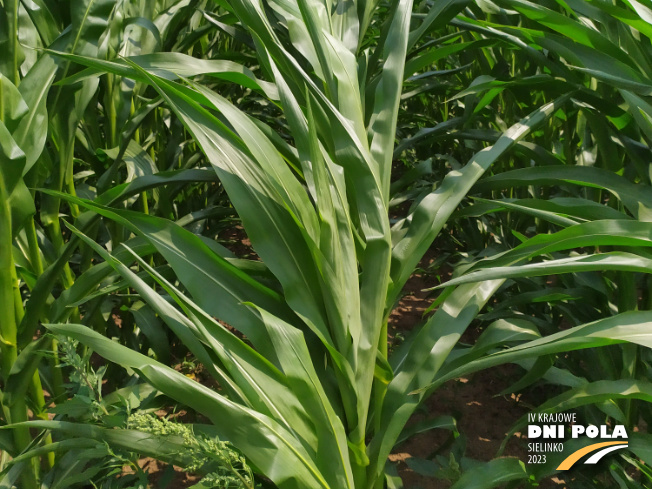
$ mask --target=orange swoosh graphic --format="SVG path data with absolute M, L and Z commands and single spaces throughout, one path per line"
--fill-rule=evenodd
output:
M 603 442 L 590 445 L 586 447 L 580 449 L 576 451 L 567 457 L 557 468 L 557 470 L 567 470 L 571 468 L 577 461 L 585 455 L 600 448 L 609 446 L 614 445 L 626 445 L 628 442 L 620 441 L 613 441 L 611 442 Z

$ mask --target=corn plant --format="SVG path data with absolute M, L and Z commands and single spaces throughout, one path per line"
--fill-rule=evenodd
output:
M 455 25 L 470 30 L 477 48 L 510 41 L 557 76 L 568 75 L 568 66 L 548 60 L 505 26 L 506 34 L 461 1 L 419 2 L 400 0 L 387 6 L 376 1 L 338 2 L 314 0 L 253 2 L 220 0 L 218 10 L 204 15 L 205 24 L 229 33 L 256 52 L 249 68 L 234 62 L 200 60 L 180 53 L 167 59 L 154 55 L 100 58 L 77 52 L 49 51 L 65 63 L 85 65 L 86 69 L 59 82 L 62 87 L 104 78 L 114 90 L 128 79 L 150 89 L 183 125 L 205 156 L 229 198 L 262 264 L 233 259 L 222 247 L 169 219 L 115 205 L 126 197 L 139 195 L 146 211 L 146 192 L 155 182 L 174 183 L 206 172 L 146 175 L 110 190 L 116 172 L 108 173 L 104 195 L 87 200 L 55 187 L 42 192 L 50 199 L 90 213 L 72 215 L 76 222 L 67 225 L 75 237 L 62 249 L 53 268 L 59 275 L 80 242 L 105 262 L 87 270 L 58 303 L 59 310 L 88 293 L 113 268 L 153 311 L 160 317 L 216 381 L 220 389 L 212 389 L 81 324 L 50 324 L 49 330 L 75 338 L 109 360 L 131 369 L 161 392 L 203 414 L 213 425 L 195 427 L 234 445 L 257 472 L 281 488 L 385 488 L 387 456 L 406 433 L 405 425 L 417 407 L 444 382 L 491 366 L 625 342 L 650 348 L 649 311 L 624 311 L 560 331 L 541 332 L 517 322 L 495 321 L 473 347 L 455 349 L 460 337 L 508 278 L 610 269 L 649 272 L 645 247 L 650 247 L 648 180 L 635 182 L 569 161 L 548 177 L 556 183 L 570 181 L 608 190 L 621 205 L 617 220 L 588 222 L 567 218 L 568 208 L 549 210 L 537 206 L 528 213 L 563 229 L 554 234 L 541 233 L 511 250 L 470 265 L 467 273 L 447 283 L 433 316 L 389 356 L 386 322 L 406 283 L 430 245 L 458 218 L 456 210 L 478 187 L 497 191 L 511 185 L 546 182 L 539 167 L 504 172 L 498 164 L 518 148 L 533 148 L 520 143 L 549 124 L 553 115 L 583 98 L 582 83 L 573 78 L 553 97 L 546 97 L 457 169 L 438 168 L 438 183 L 416 195 L 408 213 L 392 224 L 389 214 L 394 156 L 418 140 L 395 144 L 405 79 L 431 67 L 443 55 L 469 46 L 442 48 L 428 36 L 456 16 Z M 170 446 L 160 448 L 134 430 L 101 428 L 60 421 L 33 421 L 28 424 L 73 436 L 105 440 L 113 446 L 174 460 Z M 568 409 L 616 394 L 627 400 L 649 397 L 649 385 L 633 377 L 619 383 L 583 385 L 564 399 Z M 636 247 L 629 253 L 618 251 L 525 265 L 532 258 L 594 245 Z M 516 481 L 530 477 L 516 459 L 497 459 L 488 466 L 487 488 L 505 472 Z M 112 233 L 110 251 L 98 244 L 88 222 L 95 214 L 138 237 Z M 215 85 L 214 77 L 230 81 L 255 101 L 247 106 L 224 96 L 231 91 Z M 143 258 L 155 249 L 176 274 L 172 280 Z M 36 311 L 49 294 L 45 279 L 30 299 Z M 526 212 L 534 206 L 500 200 L 497 207 Z M 500 85 L 489 80 L 487 86 L 471 86 L 465 97 Z M 29 332 L 35 330 L 39 314 L 33 313 L 24 324 Z M 455 486 L 464 488 L 476 475 L 469 471 Z M 535 8 L 521 0 L 513 3 L 526 13 Z M 646 84 L 640 75 L 628 85 L 637 89 Z M 266 113 L 254 108 L 261 99 L 271 110 Z M 520 27 L 515 29 L 530 41 L 534 34 Z M 123 149 L 134 141 L 130 133 L 121 143 Z M 58 447 L 25 453 L 23 459 Z M 110 145 L 120 143 L 113 128 Z M 270 113 L 282 114 L 280 124 Z M 486 171 L 497 173 L 481 181 Z
M 131 181 L 135 175 L 152 174 L 151 161 L 141 146 L 141 137 L 150 136 L 145 118 L 158 106 L 156 100 L 147 103 L 118 82 L 109 80 L 105 102 L 107 142 L 99 134 L 93 104 L 98 105 L 98 79 L 82 79 L 74 84 L 54 86 L 55 79 L 74 75 L 77 67 L 68 63 L 60 63 L 42 50 L 50 48 L 99 57 L 142 54 L 161 48 L 172 49 L 175 43 L 184 41 L 183 30 L 194 25 L 186 18 L 203 16 L 185 4 L 155 3 L 145 7 L 134 2 L 92 1 L 85 2 L 0 2 L 0 44 L 3 48 L 0 65 L 0 189 L 2 242 L 0 246 L 2 314 L 0 321 L 2 390 L 0 425 L 27 420 L 31 411 L 34 416 L 47 419 L 45 389 L 55 401 L 62 401 L 66 395 L 55 340 L 39 333 L 39 322 L 57 321 L 70 316 L 79 319 L 79 310 L 65 307 L 77 299 L 65 291 L 75 282 L 75 274 L 83 272 L 90 266 L 89 250 L 81 254 L 81 267 L 68 264 L 67 237 L 60 224 L 60 212 L 78 216 L 78 209 L 53 197 L 35 198 L 34 187 L 42 187 L 88 196 L 104 190 L 107 185 Z M 2 466 L 37 442 L 49 444 L 51 436 L 33 438 L 27 429 L 1 432 Z M 41 475 L 38 459 L 15 463 L 29 468 L 22 471 L 21 487 L 37 487 Z M 105 305 L 103 297 L 87 306 L 89 323 L 101 328 L 99 309 Z M 147 206 L 147 192 L 159 185 L 151 182 L 142 191 L 145 211 L 158 212 L 158 193 L 154 189 L 151 210 Z M 59 480 L 51 473 L 43 479 L 65 485 L 71 482 L 64 477 Z M 183 154 L 174 160 L 183 169 L 192 168 Z M 47 455 L 47 470 L 55 466 L 54 448 Z M 105 168 L 100 159 L 109 160 L 112 156 L 120 161 Z M 69 467 L 80 460 L 70 455 L 62 465 Z M 161 170 L 173 170 L 172 178 L 177 178 L 175 164 Z M 143 342 L 131 331 L 132 344 Z M 147 315 L 147 307 L 139 307 L 138 314 Z M 90 182 L 98 186 L 87 185 L 86 180 L 93 175 L 98 176 Z M 60 299 L 51 309 L 52 294 Z M 120 163 L 128 167 L 125 179 Z M 128 192 L 119 203 L 134 196 Z M 91 234 L 101 229 L 96 222 Z M 184 49 L 191 50 L 194 43 L 187 43 Z M 168 352 L 156 347 L 162 357 Z M 217 195 L 211 204 L 220 203 Z M 120 230 L 115 230 L 117 245 Z M 155 320 L 149 333 L 158 326 Z M 210 217 L 214 204 L 206 212 Z
M 27 186 L 35 172 L 30 172 L 36 165 L 44 146 L 47 132 L 47 115 L 44 98 L 53 79 L 55 68 L 53 59 L 36 59 L 31 52 L 25 53 L 20 43 L 19 35 L 35 36 L 39 41 L 50 38 L 56 29 L 55 25 L 40 31 L 32 22 L 20 18 L 21 11 L 18 2 L 5 2 L 0 8 L 0 15 L 3 28 L 3 46 L 7 51 L 3 54 L 0 75 L 0 232 L 2 242 L 0 246 L 0 298 L 1 317 L 0 322 L 1 347 L 2 409 L 3 424 L 28 420 L 28 407 L 36 416 L 44 416 L 45 401 L 40 377 L 30 365 L 38 362 L 41 356 L 39 349 L 47 345 L 43 338 L 29 346 L 20 341 L 20 324 L 25 314 L 18 271 L 24 269 L 31 278 L 42 272 L 43 267 L 33 215 L 36 211 L 32 195 Z M 2 439 L 3 465 L 7 460 L 7 454 L 16 455 L 28 448 L 32 440 L 28 429 L 20 428 L 12 433 L 4 432 Z M 36 487 L 39 465 L 32 462 L 29 470 L 23 471 L 22 484 L 28 488 Z M 16 261 L 21 261 L 22 267 L 15 267 Z M 36 22 L 42 29 L 45 24 Z M 43 13 L 39 20 L 48 14 Z

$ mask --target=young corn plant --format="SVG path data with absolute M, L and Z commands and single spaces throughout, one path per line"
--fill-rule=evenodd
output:
M 56 69 L 53 59 L 39 59 L 21 46 L 21 40 L 29 36 L 39 45 L 46 40 L 54 41 L 53 33 L 57 28 L 55 23 L 47 28 L 41 21 L 48 15 L 44 12 L 35 15 L 35 24 L 25 16 L 26 10 L 17 2 L 2 2 L 0 6 L 3 54 L 0 63 L 0 264 L 0 377 L 2 384 L 0 423 L 3 425 L 28 420 L 30 408 L 34 416 L 45 417 L 45 402 L 41 378 L 36 368 L 42 356 L 41 349 L 47 348 L 49 341 L 43 338 L 30 344 L 20 341 L 21 325 L 26 313 L 21 288 L 26 276 L 30 284 L 44 270 L 34 219 L 36 210 L 33 197 L 27 185 L 32 185 L 38 160 L 44 146 L 48 129 L 45 99 Z M 19 428 L 12 432 L 7 431 L 0 435 L 2 452 L 0 464 L 4 466 L 10 456 L 16 456 L 29 447 L 33 440 L 28 429 Z M 39 465 L 36 460 L 28 461 L 29 469 L 23 472 L 21 482 L 25 488 L 37 488 Z M 54 458 L 50 457 L 47 463 L 52 464 Z
M 543 336 L 534 328 L 497 320 L 473 347 L 452 352 L 461 336 L 509 274 L 536 275 L 530 268 L 512 268 L 535 256 L 595 244 L 649 246 L 649 199 L 641 194 L 649 187 L 628 182 L 626 193 L 615 191 L 636 221 L 572 223 L 555 235 L 540 235 L 505 253 L 473 265 L 470 272 L 451 282 L 428 321 L 392 354 L 388 356 L 387 319 L 415 267 L 484 173 L 534 130 L 541 127 L 579 91 L 572 85 L 503 132 L 492 145 L 480 150 L 461 168 L 447 171 L 439 183 L 414 202 L 407 215 L 390 225 L 391 173 L 404 80 L 435 62 L 438 47 L 426 43 L 430 32 L 464 9 L 465 1 L 420 2 L 416 10 L 411 0 L 382 5 L 375 1 L 340 2 L 313 0 L 252 2 L 220 0 L 220 14 L 239 19 L 238 32 L 255 50 L 263 76 L 257 79 L 248 68 L 215 64 L 211 72 L 247 87 L 283 113 L 283 123 L 272 126 L 246 112 L 193 76 L 207 73 L 205 62 L 181 54 L 164 62 L 152 56 L 106 60 L 62 52 L 60 58 L 87 66 L 84 76 L 119 75 L 151 86 L 194 138 L 222 183 L 269 278 L 264 284 L 245 260 L 232 260 L 222 248 L 167 219 L 112 206 L 109 197 L 92 201 L 50 190 L 45 193 L 116 222 L 155 249 L 175 272 L 178 283 L 168 280 L 142 258 L 128 241 L 109 251 L 87 236 L 86 214 L 68 228 L 115 269 L 172 330 L 220 385 L 213 390 L 80 324 L 50 324 L 49 330 L 74 338 L 111 361 L 132 369 L 158 390 L 204 415 L 214 425 L 202 428 L 234 444 L 256 471 L 280 488 L 384 488 L 386 460 L 418 405 L 447 380 L 500 364 L 624 342 L 652 347 L 650 311 L 625 312 Z M 157 453 L 130 429 L 80 429 L 78 425 L 55 421 L 32 421 L 29 426 L 108 440 L 117 446 Z M 599 399 L 618 388 L 623 398 L 646 397 L 646 385 L 589 385 L 586 392 L 573 393 L 564 405 L 569 408 Z M 570 258 L 550 266 L 548 273 L 632 266 L 596 253 L 586 260 Z M 528 479 L 529 475 L 517 459 L 497 459 L 482 473 L 487 482 Z M 135 261 L 156 283 L 155 288 L 128 266 Z M 454 487 L 466 487 L 478 474 L 469 471 Z M 127 190 L 119 187 L 110 195 L 119 196 Z M 87 277 L 84 287 L 100 282 Z M 489 262 L 502 268 L 484 270 Z M 636 239 L 625 236 L 638 229 Z
M 77 2 L 0 2 L 0 45 L 4 48 L 0 60 L 0 305 L 0 336 L 1 426 L 26 420 L 31 415 L 47 419 L 45 389 L 56 402 L 64 400 L 63 376 L 57 357 L 56 340 L 39 332 L 39 322 L 61 321 L 71 317 L 79 321 L 79 310 L 67 306 L 78 299 L 68 290 L 76 281 L 75 272 L 84 272 L 90 265 L 89 249 L 82 251 L 79 266 L 68 264 L 67 230 L 61 230 L 60 213 L 69 213 L 76 218 L 79 210 L 55 197 L 36 198 L 33 188 L 40 187 L 93 197 L 108 184 L 123 183 L 116 176 L 118 164 L 104 168 L 99 156 L 114 155 L 128 168 L 126 182 L 135 176 L 154 173 L 139 138 L 147 136 L 152 145 L 149 124 L 142 121 L 161 101 L 147 103 L 124 87 L 109 80 L 104 105 L 107 140 L 99 136 L 96 109 L 99 104 L 97 77 L 81 78 L 74 84 L 54 86 L 55 79 L 73 75 L 76 65 L 61 62 L 43 50 L 49 48 L 103 58 L 113 55 L 139 55 L 184 42 L 183 29 L 190 29 L 196 21 L 187 21 L 188 17 L 204 18 L 185 2 L 151 2 L 146 6 L 130 1 L 89 0 Z M 51 442 L 50 436 L 33 438 L 27 428 L 0 433 L 1 465 L 5 469 L 11 457 L 17 457 L 35 443 Z M 21 488 L 38 487 L 41 471 L 37 458 L 16 464 L 28 467 L 22 473 Z M 90 324 L 96 325 L 104 297 L 85 309 Z M 54 447 L 47 455 L 47 470 L 55 466 Z M 147 191 L 157 187 L 156 181 L 141 190 L 147 212 Z M 154 198 L 151 211 L 158 212 L 158 199 Z M 121 194 L 121 203 L 137 194 Z M 168 351 L 161 347 L 156 349 L 163 358 Z M 184 158 L 178 157 L 179 166 L 186 166 Z M 193 43 L 188 43 L 183 49 L 191 51 Z M 178 169 L 173 164 L 160 170 Z M 146 307 L 136 312 L 146 315 Z M 59 301 L 52 305 L 53 294 Z

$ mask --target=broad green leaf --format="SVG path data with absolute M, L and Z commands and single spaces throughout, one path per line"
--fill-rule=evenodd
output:
M 47 347 L 52 338 L 42 337 L 34 341 L 21 351 L 16 360 L 13 364 L 5 385 L 3 389 L 3 394 L 2 401 L 3 405 L 10 407 L 14 405 L 17 400 L 24 400 L 32 378 L 37 370 L 39 364 L 43 356 L 46 352 Z
M 0 119 L 10 132 L 14 129 L 20 119 L 28 112 L 28 108 L 18 89 L 10 80 L 0 73 L 0 97 L 2 97 L 0 104 L 2 111 L 0 114 Z
M 498 41 L 490 39 L 480 39 L 480 40 L 450 44 L 440 47 L 436 47 L 422 54 L 412 57 L 405 65 L 404 77 L 406 78 L 417 74 L 423 69 L 430 66 L 438 60 L 461 51 L 467 52 L 473 49 L 479 49 L 496 45 Z
M 134 318 L 137 326 L 147 338 L 151 346 L 157 357 L 163 364 L 170 364 L 170 347 L 166 332 L 162 327 L 161 322 L 156 316 L 152 308 L 139 301 L 131 306 L 130 311 Z
M 605 205 L 585 199 L 574 197 L 562 197 L 546 199 L 511 199 L 489 200 L 478 198 L 474 199 L 477 203 L 457 211 L 453 217 L 476 217 L 488 213 L 512 209 L 519 210 L 527 214 L 536 215 L 540 212 L 540 217 L 544 217 L 548 220 L 565 227 L 579 223 L 576 219 L 584 220 L 621 219 L 631 219 L 631 216 Z
M 325 285 L 323 292 L 333 338 L 342 356 L 348 359 L 350 364 L 355 365 L 356 359 L 355 353 L 359 343 L 362 329 L 359 316 L 360 301 L 359 296 L 358 281 L 350 279 L 357 275 L 356 253 L 351 220 L 346 199 L 346 189 L 343 176 L 319 144 L 316 133 L 310 102 L 306 115 L 302 114 L 297 101 L 274 64 L 270 63 L 273 71 L 288 121 L 296 138 L 299 159 L 309 191 L 320 210 L 319 215 L 320 238 L 319 246 L 310 247 L 315 261 L 320 264 L 320 273 Z M 361 409 L 360 405 L 356 406 L 355 393 L 355 379 L 349 378 L 347 383 L 341 381 L 339 385 L 345 408 L 350 416 L 357 417 L 356 409 Z
M 110 275 L 113 270 L 109 263 L 105 262 L 95 265 L 75 279 L 75 283 L 69 288 L 65 290 L 56 298 L 49 311 L 49 316 L 52 320 L 59 321 L 63 320 L 66 316 L 73 304 L 78 305 L 105 279 Z M 125 244 L 135 251 L 140 256 L 148 256 L 155 252 L 155 248 L 142 238 L 138 237 L 128 240 Z M 117 260 L 122 261 L 128 260 L 131 256 L 129 252 L 123 247 L 119 247 L 113 255 Z
M 569 390 L 558 396 L 556 396 L 538 407 L 536 411 L 545 412 L 559 412 L 571 410 L 583 405 L 591 404 L 623 398 L 632 398 L 644 400 L 648 402 L 652 402 L 652 384 L 643 380 L 629 379 L 621 379 L 619 380 L 602 380 L 586 384 Z M 621 419 L 617 421 L 625 421 Z
M 652 273 L 652 259 L 643 257 L 632 253 L 618 252 L 609 252 L 597 254 L 576 256 L 523 265 L 502 267 L 496 266 L 486 269 L 473 271 L 458 278 L 451 280 L 440 286 L 434 288 L 438 288 L 488 280 L 526 277 L 545 276 L 568 273 L 577 273 L 587 271 L 598 271 L 615 270 L 648 273 Z
M 281 487 L 292 489 L 329 487 L 303 448 L 289 432 L 267 416 L 238 405 L 176 371 L 120 345 L 102 336 L 83 326 L 69 324 L 67 325 L 48 325 L 49 330 L 57 334 L 65 334 L 80 341 L 108 360 L 136 370 L 140 375 L 158 389 L 178 401 L 188 405 L 211 420 L 216 427 L 222 439 L 228 440 L 237 448 L 266 476 Z M 224 423 L 223 419 L 228 419 L 230 423 Z M 249 429 L 243 430 L 243 425 Z
M 443 369 L 435 383 L 420 388 L 417 392 L 422 392 L 441 384 L 447 380 L 505 363 L 509 363 L 517 360 L 562 352 L 628 342 L 648 347 L 652 344 L 652 333 L 649 333 L 652 315 L 649 311 L 623 313 L 578 326 L 491 354 L 449 371 Z
M 616 60 L 620 60 L 624 62 L 629 62 L 633 68 L 635 64 L 630 62 L 626 53 L 622 51 L 619 47 L 604 36 L 600 32 L 572 19 L 567 16 L 537 4 L 524 0 L 508 0 L 510 7 L 520 12 L 529 18 L 558 32 L 571 39 L 575 42 L 587 46 L 612 57 Z
M 547 221 L 560 226 L 565 227 L 575 225 L 578 221 L 566 217 L 555 212 L 553 212 L 543 209 L 546 207 L 551 207 L 546 205 L 548 201 L 539 201 L 533 199 L 525 205 L 522 205 L 522 201 L 509 201 L 505 200 L 495 201 L 486 200 L 481 198 L 475 198 L 474 200 L 479 203 L 466 208 L 450 217 L 468 216 L 471 215 L 475 217 L 481 215 L 498 211 L 506 211 L 515 210 Z M 620 218 L 627 217 L 615 211 L 614 214 Z M 539 202 L 543 202 L 543 205 L 539 205 Z
M 473 185 L 496 160 L 512 147 L 515 142 L 523 138 L 535 127 L 542 123 L 569 99 L 567 94 L 533 112 L 502 135 L 496 144 L 477 153 L 461 171 L 450 171 L 436 190 L 423 198 L 411 215 L 411 221 L 402 239 L 395 245 L 392 255 L 392 277 L 394 288 L 390 294 L 388 304 L 392 304 L 419 261 L 441 230 L 452 213 Z
M 540 413 L 561 412 L 572 410 L 588 404 L 598 404 L 604 402 L 614 403 L 616 399 L 639 399 L 652 403 L 652 384 L 644 380 L 630 379 L 621 379 L 619 380 L 602 380 L 585 384 L 575 388 L 570 389 L 538 406 L 536 412 Z M 528 417 L 523 415 L 510 431 L 510 436 L 528 423 Z M 616 421 L 623 423 L 625 419 L 616 419 Z
M 632 451 L 648 465 L 652 464 L 652 437 L 650 434 L 642 433 L 635 433 L 637 432 L 629 434 L 628 448 Z
M 20 85 L 19 90 L 29 109 L 21 120 L 14 133 L 15 142 L 22 148 L 26 155 L 26 162 L 23 171 L 23 176 L 34 166 L 44 148 L 48 132 L 48 114 L 46 104 L 55 75 L 57 67 L 52 59 L 48 56 L 42 56 L 23 79 Z
M 25 155 L 21 148 L 19 147 L 4 123 L 0 122 L 0 156 L 2 157 L 0 171 L 2 171 L 3 183 L 7 194 L 10 195 L 21 181 L 22 172 L 25 165 Z
M 652 224 L 633 220 L 606 220 L 602 221 L 593 221 L 575 225 L 551 234 L 540 234 L 524 242 L 511 250 L 476 262 L 464 272 L 469 273 L 479 268 L 509 266 L 525 260 L 559 251 L 585 247 L 609 246 L 626 247 L 652 247 Z M 625 265 L 628 259 L 635 258 L 626 254 L 622 256 L 618 255 L 605 254 L 592 257 L 570 257 L 563 260 L 578 261 L 588 264 L 592 262 L 604 260 L 608 264 L 612 255 L 614 264 L 619 263 Z M 642 257 L 642 261 L 635 262 L 642 265 L 646 263 Z M 622 257 L 626 261 L 619 261 Z
M 216 170 L 242 220 L 257 251 L 284 286 L 286 301 L 297 313 L 318 329 L 324 339 L 330 342 L 329 334 L 326 329 L 323 306 L 320 296 L 318 281 L 306 239 L 303 234 L 304 228 L 294 220 L 299 217 L 283 206 L 283 200 L 274 189 L 280 184 L 272 185 L 273 174 L 266 174 L 250 155 L 249 151 L 244 151 L 239 140 L 216 119 L 187 95 L 164 80 L 155 79 L 148 75 L 151 82 L 156 84 L 161 94 L 175 110 L 196 138 Z M 290 171 L 285 166 L 284 173 Z
M 67 451 L 77 448 L 84 449 L 90 449 L 98 446 L 98 442 L 94 440 L 82 439 L 73 438 L 47 444 L 47 445 L 34 448 L 14 458 L 10 462 L 10 467 L 17 463 L 23 462 L 33 458 L 42 456 L 52 452 Z
M 443 415 L 435 418 L 418 422 L 404 428 L 396 443 L 398 444 L 410 439 L 414 435 L 432 430 L 433 429 L 442 429 L 456 432 L 458 429 L 456 419 L 448 415 Z
M 270 353 L 267 360 L 234 335 L 181 293 L 150 267 L 141 261 L 141 265 L 147 270 L 186 313 L 194 327 L 194 334 L 203 342 L 210 346 L 212 352 L 219 357 L 222 364 L 233 380 L 221 376 L 220 381 L 231 388 L 244 401 L 259 412 L 267 414 L 283 425 L 298 438 L 311 453 L 317 453 L 318 439 L 311 428 L 313 422 L 308 416 L 300 401 L 289 387 L 289 382 L 271 362 L 279 364 L 278 351 L 273 350 L 270 345 L 263 348 Z M 154 290 L 149 290 L 124 267 L 119 266 L 121 273 L 130 278 L 135 288 L 152 303 L 156 303 Z M 165 302 L 157 306 L 159 313 L 168 307 Z
M 606 170 L 594 167 L 576 166 L 557 166 L 555 167 L 538 167 L 514 170 L 495 175 L 478 182 L 474 189 L 478 191 L 483 191 L 491 189 L 500 189 L 526 185 L 533 185 L 546 186 L 564 184 L 606 189 L 615 195 L 636 218 L 643 221 L 652 220 L 652 198 L 648 194 L 646 186 L 635 184 L 620 176 Z
M 379 80 L 375 90 L 373 110 L 369 127 L 371 138 L 370 149 L 372 156 L 379 167 L 383 194 L 387 200 L 389 196 L 390 181 L 392 164 L 392 152 L 394 145 L 399 105 L 400 101 L 408 42 L 412 5 L 412 0 L 399 0 L 393 13 L 388 32 L 383 44 L 383 52 L 381 56 L 384 62 Z
M 32 0 L 30 1 L 22 2 L 22 7 L 26 9 L 27 13 L 37 30 L 43 45 L 49 47 L 61 33 L 61 21 L 57 9 L 51 9 L 52 5 L 48 5 L 48 2 L 44 0 Z
M 27 217 L 35 213 L 35 206 L 30 194 L 21 176 L 25 166 L 26 157 L 22 149 L 18 146 L 10 133 L 4 124 L 0 120 L 0 178 L 2 179 L 3 193 L 7 192 L 5 197 L 10 213 L 11 228 L 10 232 L 14 235 L 18 232 Z
M 462 476 L 452 487 L 452 489 L 490 489 L 510 481 L 524 480 L 530 478 L 523 462 L 516 458 L 497 458 L 481 464 L 465 472 Z
M 255 315 L 244 306 L 242 302 L 253 302 L 292 320 L 292 315 L 278 295 L 255 281 L 208 248 L 197 236 L 170 221 L 136 212 L 108 208 L 64 194 L 58 194 L 60 198 L 69 200 L 114 220 L 144 237 L 163 255 L 196 300 L 207 312 L 220 318 L 239 329 L 261 348 L 265 348 L 268 340 L 262 333 L 262 325 Z
M 177 170 L 158 172 L 152 175 L 145 175 L 136 178 L 130 182 L 126 182 L 111 188 L 99 195 L 95 201 L 97 204 L 110 205 L 114 205 L 119 202 L 142 192 L 162 186 L 180 183 L 215 182 L 217 178 L 214 172 L 208 169 L 189 169 L 185 170 Z
M 420 41 L 429 30 L 447 22 L 459 12 L 472 3 L 468 0 L 446 0 L 435 3 L 431 9 L 427 13 L 425 17 L 421 22 L 418 27 L 410 32 L 408 47 L 410 51 L 418 41 Z
M 76 423 L 61 421 L 34 420 L 23 424 L 27 426 L 39 429 L 43 429 L 63 432 L 72 437 L 67 443 L 87 443 L 92 440 L 94 445 L 105 442 L 116 448 L 133 450 L 145 456 L 151 456 L 163 461 L 167 461 L 172 463 L 185 464 L 187 460 L 183 453 L 183 441 L 158 438 L 154 437 L 150 434 L 134 430 L 116 429 L 109 429 L 85 423 Z M 44 447 L 45 450 L 52 449 L 59 449 L 56 445 L 52 448 Z M 16 425 L 3 427 L 4 429 L 11 428 Z M 25 456 L 30 456 L 29 451 Z
M 266 326 L 284 372 L 288 379 L 288 385 L 301 401 L 310 414 L 315 425 L 316 434 L 319 440 L 320 454 L 330 453 L 335 459 L 327 459 L 322 456 L 317 456 L 317 465 L 333 487 L 354 487 L 353 476 L 350 466 L 347 440 L 342 422 L 336 415 L 317 375 L 302 333 L 295 328 L 261 309 L 254 308 L 261 316 Z
M 70 52 L 78 54 L 93 56 L 97 55 L 97 48 L 103 36 L 108 25 L 108 20 L 116 4 L 110 0 L 82 0 L 70 5 L 71 29 L 74 36 L 70 41 Z
M 405 425 L 423 397 L 419 395 L 409 395 L 417 386 L 430 383 L 437 373 L 466 329 L 479 312 L 486 302 L 502 283 L 502 281 L 490 281 L 479 284 L 466 285 L 456 288 L 420 330 L 407 339 L 389 359 L 396 375 L 388 387 L 383 406 L 382 413 L 375 413 L 382 416 L 380 425 L 386 428 L 377 434 L 368 445 L 369 457 L 373 464 L 372 468 L 380 473 L 385 460 L 400 436 Z
M 273 84 L 260 80 L 247 68 L 237 63 L 226 60 L 214 60 L 198 59 L 182 53 L 156 53 L 148 54 L 109 61 L 52 50 L 51 54 L 89 67 L 84 70 L 59 82 L 60 85 L 72 84 L 107 72 L 144 82 L 148 80 L 137 71 L 133 69 L 130 63 L 134 63 L 148 72 L 161 78 L 173 80 L 194 76 L 205 75 L 233 82 L 245 87 L 262 91 L 272 100 L 278 100 L 278 94 Z
M 335 166 L 319 143 L 310 102 L 306 115 L 302 114 L 298 103 L 276 67 L 272 64 L 284 108 L 291 128 L 296 137 L 299 157 L 306 182 L 312 197 L 319 209 L 319 246 L 311 247 L 314 259 L 318 263 L 322 279 L 325 284 L 323 291 L 333 337 L 341 353 L 354 363 L 356 359 L 349 356 L 352 347 L 354 352 L 360 339 L 361 326 L 358 319 L 360 302 L 357 281 L 350 278 L 358 274 L 352 225 L 346 198 L 346 187 L 341 173 Z

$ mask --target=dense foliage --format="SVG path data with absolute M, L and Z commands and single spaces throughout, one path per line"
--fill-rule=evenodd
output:
M 652 3 L 648 0 L 477 0 L 151 0 L 0 0 L 0 413 L 1 487 L 147 487 L 147 475 L 137 461 L 148 456 L 197 475 L 196 487 L 377 489 L 403 487 L 387 456 L 413 432 L 439 428 L 454 433 L 423 471 L 461 488 L 533 487 L 555 475 L 571 487 L 651 487 L 652 369 L 652 191 Z M 507 392 L 526 392 L 532 385 L 550 386 L 538 412 L 577 411 L 588 424 L 622 424 L 630 431 L 629 450 L 611 454 L 606 463 L 560 474 L 554 461 L 538 467 L 508 456 L 481 463 L 467 458 L 452 415 L 414 425 L 409 420 L 446 382 L 503 364 L 517 364 L 521 376 Z M 388 329 L 388 320 L 417 270 L 434 290 L 424 322 L 402 341 Z M 524 425 L 515 417 L 514 433 Z

